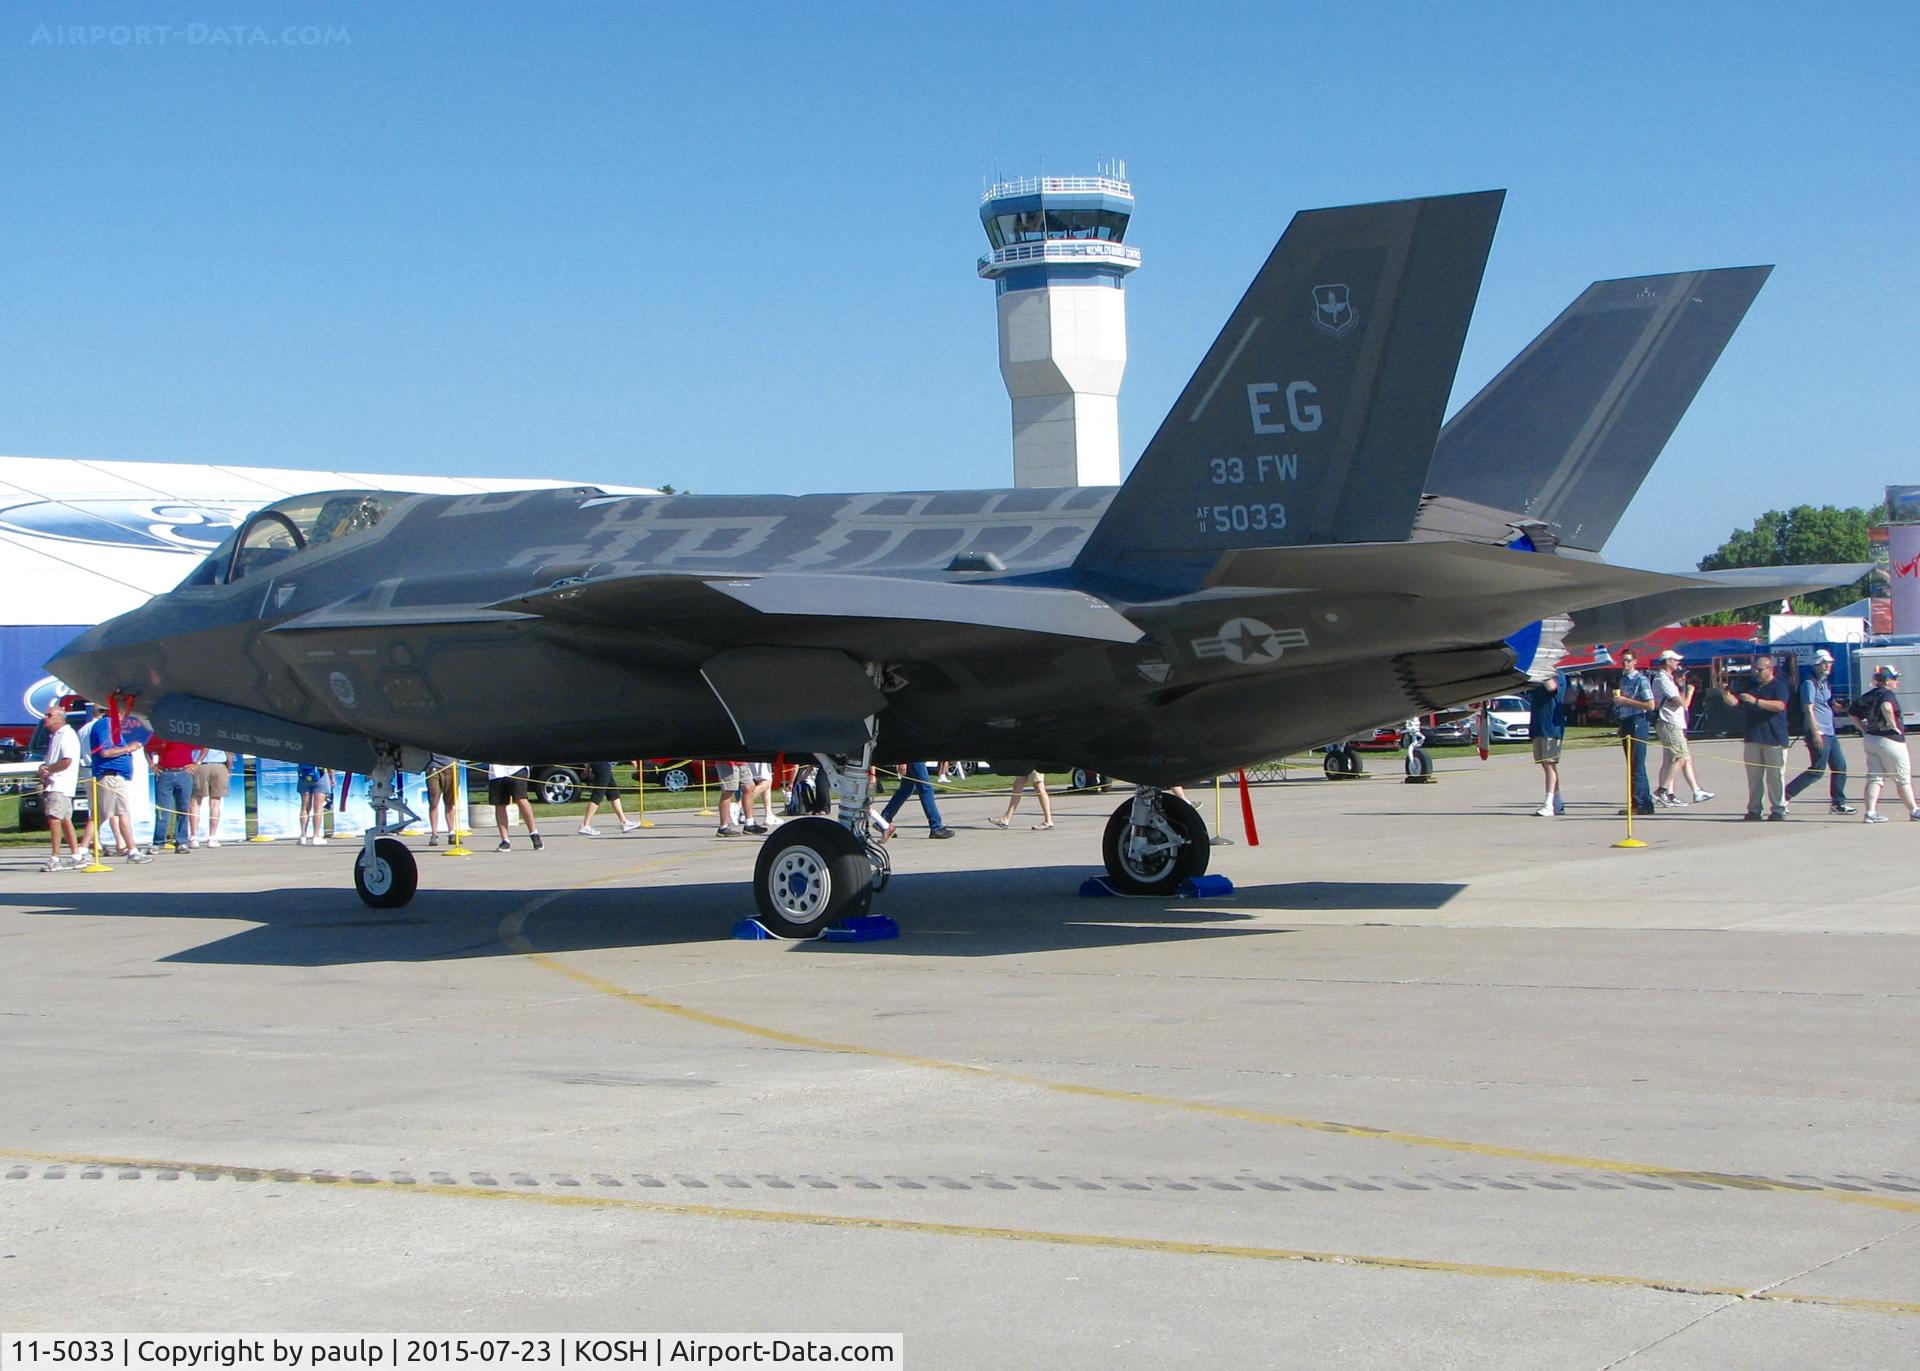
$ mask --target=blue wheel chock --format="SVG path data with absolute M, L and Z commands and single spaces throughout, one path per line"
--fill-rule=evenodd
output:
M 900 930 L 896 921 L 884 915 L 869 915 L 845 919 L 829 927 L 815 937 L 824 937 L 827 941 L 857 943 L 899 938 Z M 802 941 L 807 939 L 784 939 L 770 931 L 756 918 L 745 918 L 734 925 L 730 936 L 737 940 L 754 940 Z
M 1209 874 L 1183 880 L 1178 887 L 1178 897 L 1188 899 L 1206 899 L 1230 896 L 1235 892 L 1231 879 L 1221 875 Z M 1095 898 L 1115 897 L 1156 899 L 1165 897 L 1148 895 L 1132 896 L 1115 888 L 1106 875 L 1088 877 L 1080 886 L 1079 893 L 1082 897 Z

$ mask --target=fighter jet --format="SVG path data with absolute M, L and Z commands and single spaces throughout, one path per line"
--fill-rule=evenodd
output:
M 449 496 L 335 490 L 262 508 L 176 589 L 77 638 L 49 666 L 93 698 L 139 707 L 161 735 L 368 773 L 377 818 L 355 859 L 355 886 L 370 905 L 404 904 L 418 884 L 393 777 L 422 766 L 428 751 L 506 763 L 586 756 L 816 757 L 831 780 L 838 813 L 785 822 L 759 848 L 753 886 L 760 918 L 776 934 L 804 937 L 869 906 L 888 869 L 869 828 L 867 767 L 875 758 L 986 757 L 1005 769 L 1089 767 L 1136 785 L 1105 825 L 1101 857 L 1118 889 L 1158 895 L 1206 869 L 1211 848 L 1201 816 L 1166 789 L 1398 719 L 1506 691 L 1525 681 L 1543 614 L 1633 624 L 1657 611 L 1697 613 L 1854 579 L 1855 567 L 1678 576 L 1612 567 L 1554 538 L 1554 520 L 1588 497 L 1529 510 L 1497 508 L 1473 461 L 1444 463 L 1442 491 L 1428 484 L 1441 419 L 1504 197 L 1495 191 L 1301 212 L 1296 215 L 1122 487 L 781 496 L 614 496 L 592 488 Z M 1587 441 L 1569 471 L 1605 448 Z

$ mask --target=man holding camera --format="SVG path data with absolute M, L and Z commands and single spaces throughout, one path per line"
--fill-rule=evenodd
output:
M 1788 734 L 1787 711 L 1790 695 L 1785 683 L 1777 678 L 1772 656 L 1763 653 L 1755 658 L 1753 679 L 1740 681 L 1722 680 L 1720 693 L 1728 704 L 1741 710 L 1748 793 L 1745 821 L 1765 819 L 1779 821 L 1788 818 L 1784 773 Z

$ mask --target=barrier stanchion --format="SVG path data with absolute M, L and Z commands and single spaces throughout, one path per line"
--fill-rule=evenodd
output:
M 701 807 L 696 813 L 700 816 L 712 816 L 716 812 L 708 806 L 707 795 L 707 769 L 704 762 L 691 762 L 690 765 L 697 765 L 700 771 L 701 787 Z
M 1626 820 L 1626 837 L 1611 846 L 1617 848 L 1645 848 L 1647 844 L 1633 837 L 1634 805 L 1632 751 L 1634 739 L 1630 736 L 1622 737 L 1626 800 L 1625 810 Z
M 1221 777 L 1216 774 L 1214 789 L 1214 803 L 1215 811 L 1213 833 L 1210 842 L 1211 846 L 1233 845 L 1233 840 L 1225 836 L 1222 827 Z
M 92 830 L 91 860 L 89 865 L 79 868 L 83 874 L 96 874 L 109 872 L 113 869 L 101 860 L 100 849 L 100 812 L 98 798 L 98 778 L 89 776 L 90 809 L 90 826 Z
M 644 760 L 635 764 L 635 775 L 638 797 L 638 826 L 643 829 L 655 827 L 654 823 L 646 816 L 646 791 L 644 767 Z

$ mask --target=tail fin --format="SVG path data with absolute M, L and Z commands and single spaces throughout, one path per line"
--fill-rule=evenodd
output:
M 1560 542 L 1585 550 L 1600 550 L 1772 269 L 1767 265 L 1595 282 L 1446 424 L 1438 438 L 1426 484 L 1430 494 L 1453 497 L 1555 524 Z
M 1505 192 L 1489 192 L 1300 212 L 1291 223 L 1080 553 L 1077 565 L 1112 568 L 1133 558 L 1208 555 L 1242 547 L 1402 540 L 1410 531 Z

